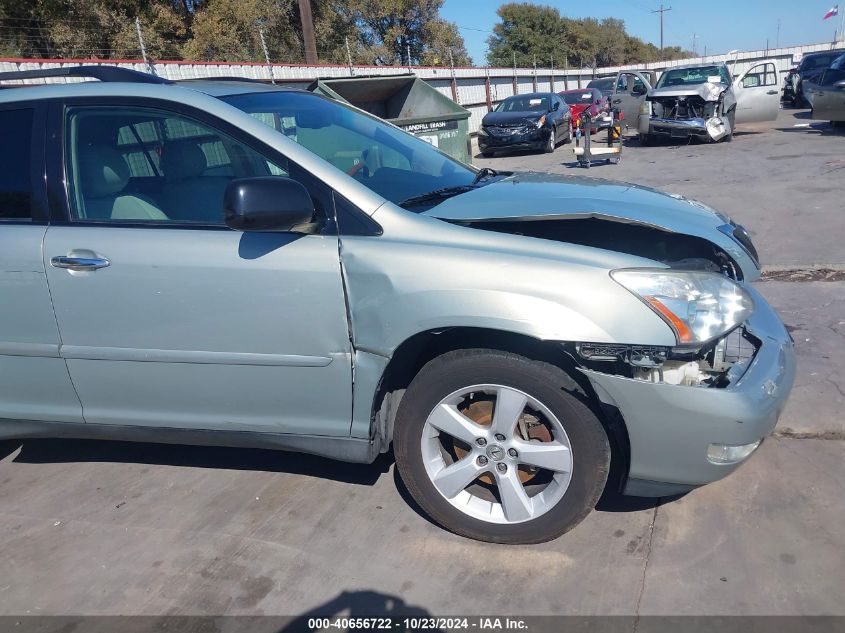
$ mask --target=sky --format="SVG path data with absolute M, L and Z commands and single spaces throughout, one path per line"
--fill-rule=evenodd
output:
M 765 48 L 768 38 L 769 47 L 831 42 L 845 12 L 845 1 L 842 5 L 839 16 L 823 20 L 824 15 L 837 0 L 694 0 L 664 0 L 663 5 L 672 9 L 664 13 L 664 46 L 676 45 L 692 51 L 695 36 L 695 49 L 702 55 L 706 46 L 708 54 L 725 53 L 731 50 L 756 50 Z M 629 33 L 659 46 L 660 31 L 658 14 L 650 13 L 661 5 L 653 0 L 598 0 L 593 2 L 548 0 L 535 3 L 556 7 L 564 16 L 573 18 L 590 17 L 600 18 L 611 17 L 623 19 Z M 498 19 L 495 11 L 503 2 L 496 0 L 446 0 L 440 15 L 458 25 L 469 52 L 476 64 L 484 64 L 487 49 L 486 41 Z

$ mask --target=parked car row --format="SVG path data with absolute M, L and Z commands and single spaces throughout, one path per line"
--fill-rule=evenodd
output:
M 484 117 L 479 134 L 479 145 L 483 156 L 491 156 L 494 152 L 524 149 L 542 149 L 550 152 L 561 137 L 562 119 L 568 119 L 570 129 L 565 138 L 569 141 L 581 115 L 585 110 L 596 123 L 590 130 L 594 133 L 599 130 L 598 114 L 606 109 L 613 109 L 626 128 L 635 131 L 644 145 L 658 139 L 684 139 L 697 138 L 707 142 L 731 141 L 736 124 L 776 120 L 780 100 L 779 75 L 775 61 L 763 61 L 751 67 L 734 80 L 727 65 L 722 62 L 690 65 L 668 69 L 657 80 L 653 71 L 639 70 L 620 71 L 615 77 L 595 79 L 585 88 L 553 93 L 535 93 L 510 97 L 501 102 L 495 110 Z M 561 113 L 561 106 L 566 104 L 568 112 Z
M 812 114 L 814 118 L 830 121 L 832 125 L 837 126 L 845 121 L 845 53 L 835 59 L 828 68 L 817 77 L 815 85 L 805 84 L 805 89 L 810 91 L 806 93 L 812 108 Z
M 782 99 L 794 106 L 799 107 L 810 105 L 812 91 L 818 85 L 822 74 L 833 64 L 836 59 L 845 53 L 845 48 L 822 52 L 805 54 L 796 68 L 790 70 L 787 74 L 784 82 Z

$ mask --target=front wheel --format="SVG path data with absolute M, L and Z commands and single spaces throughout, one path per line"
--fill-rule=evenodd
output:
M 548 140 L 544 148 L 544 153 L 550 153 L 554 152 L 556 144 L 555 140 L 556 138 L 556 131 L 553 127 L 550 131 L 550 135 Z
M 397 468 L 410 494 L 438 524 L 458 534 L 483 541 L 502 543 L 537 543 L 554 539 L 576 526 L 594 508 L 606 482 L 610 459 L 609 441 L 599 420 L 582 399 L 573 380 L 558 367 L 501 351 L 476 349 L 451 352 L 430 361 L 413 380 L 401 402 L 397 416 L 394 446 Z

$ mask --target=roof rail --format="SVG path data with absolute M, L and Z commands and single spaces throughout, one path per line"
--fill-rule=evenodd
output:
M 168 79 L 122 67 L 110 66 L 90 65 L 88 66 L 77 66 L 6 72 L 0 72 L 0 81 L 32 79 L 41 78 L 76 77 L 84 77 L 97 79 L 103 82 L 119 82 L 161 84 L 171 83 Z

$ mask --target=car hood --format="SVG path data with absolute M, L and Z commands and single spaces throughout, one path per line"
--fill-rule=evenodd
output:
M 462 224 L 486 222 L 517 222 L 595 218 L 652 227 L 665 231 L 699 237 L 717 244 L 741 264 L 748 278 L 756 277 L 758 272 L 745 251 L 732 239 L 718 228 L 729 224 L 729 219 L 704 204 L 680 196 L 633 184 L 585 177 L 539 173 L 517 173 L 487 185 L 447 199 L 423 214 Z
M 485 115 L 482 120 L 482 125 L 509 125 L 529 123 L 534 123 L 546 113 L 534 111 L 515 111 L 511 112 L 491 112 Z
M 728 84 L 720 83 L 708 83 L 682 88 L 675 86 L 667 86 L 650 90 L 648 94 L 648 99 L 667 97 L 694 96 L 698 96 L 707 101 L 717 100 L 720 94 L 729 88 Z

